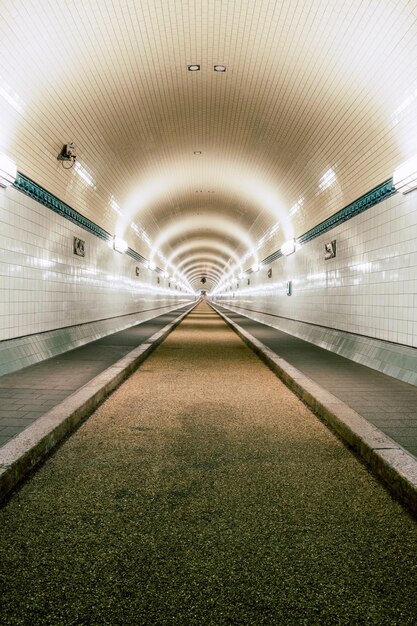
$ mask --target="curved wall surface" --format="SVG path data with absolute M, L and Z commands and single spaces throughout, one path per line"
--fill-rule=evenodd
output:
M 409 382 L 417 383 L 417 193 L 397 194 L 304 245 L 289 257 L 282 257 L 241 279 L 236 279 L 226 291 L 213 297 L 214 301 L 240 313 Z M 336 257 L 325 260 L 325 244 L 336 240 Z M 288 281 L 291 281 L 291 295 L 287 295 Z
M 109 244 L 13 188 L 9 188 L 0 194 L 0 374 L 7 373 L 156 316 L 195 300 L 194 295 L 180 291 L 177 285 L 126 255 L 116 252 Z M 84 241 L 84 257 L 74 253 L 74 237 Z

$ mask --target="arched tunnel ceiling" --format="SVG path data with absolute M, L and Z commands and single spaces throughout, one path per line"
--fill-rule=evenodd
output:
M 417 112 L 417 8 L 409 1 L 309 0 L 286 2 L 267 0 L 140 0 L 74 0 L 68 3 L 43 0 L 2 0 L 0 28 L 0 150 L 12 157 L 21 171 L 110 232 L 126 237 L 130 245 L 162 267 L 169 257 L 192 273 L 184 261 L 201 253 L 202 269 L 218 271 L 223 262 L 230 268 L 246 255 L 245 266 L 279 248 L 286 239 L 299 235 L 390 176 L 397 165 L 417 152 L 417 134 L 409 131 Z M 66 172 L 56 158 L 64 143 L 76 142 L 78 166 Z M 258 242 L 273 228 L 274 236 L 258 247 Z M 199 275 L 189 274 L 193 286 L 199 287 Z M 188 72 L 188 64 L 200 64 L 200 71 Z M 214 64 L 224 64 L 226 72 L 214 72 Z M 219 258 L 206 255 L 209 250 Z

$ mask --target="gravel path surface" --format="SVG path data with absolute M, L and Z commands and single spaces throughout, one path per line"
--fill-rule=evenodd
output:
M 128 381 L 123 384 L 23 487 L 0 512 L 0 626 L 144 625 L 213 626 L 232 625 L 413 625 L 417 625 L 417 524 L 350 453 L 241 341 L 204 302 L 195 309 Z

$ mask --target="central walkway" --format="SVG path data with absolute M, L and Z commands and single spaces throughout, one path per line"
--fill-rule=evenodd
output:
M 0 510 L 0 622 L 1 626 L 244 625 L 340 624 L 411 625 L 417 624 L 417 525 L 331 432 L 271 373 L 207 304 L 201 303 L 142 365 Z

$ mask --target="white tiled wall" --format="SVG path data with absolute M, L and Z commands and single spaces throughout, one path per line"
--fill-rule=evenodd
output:
M 2 355 L 1 374 L 8 370 L 6 362 L 20 351 L 25 358 L 36 352 L 36 360 L 50 356 L 50 350 L 39 338 L 49 333 L 49 344 L 52 330 L 54 346 L 60 345 L 59 351 L 70 349 L 75 341 L 85 342 L 145 319 L 149 319 L 193 300 L 192 296 L 168 287 L 168 280 L 161 277 L 159 285 L 157 275 L 127 256 L 117 253 L 105 242 L 14 189 L 0 189 L 0 351 Z M 85 258 L 73 254 L 73 236 L 81 238 L 86 242 Z M 62 332 L 58 330 L 69 327 L 78 329 Z M 135 267 L 140 266 L 140 275 L 136 276 Z
M 274 263 L 233 284 L 234 289 L 214 299 L 243 314 L 322 346 L 408 381 L 417 383 L 417 192 L 406 195 L 397 194 L 303 246 L 293 255 L 277 259 Z M 324 261 L 324 243 L 334 239 L 337 243 L 337 257 Z M 286 296 L 286 283 L 291 279 L 293 292 L 291 296 Z M 272 278 L 267 278 L 267 270 L 272 267 Z

